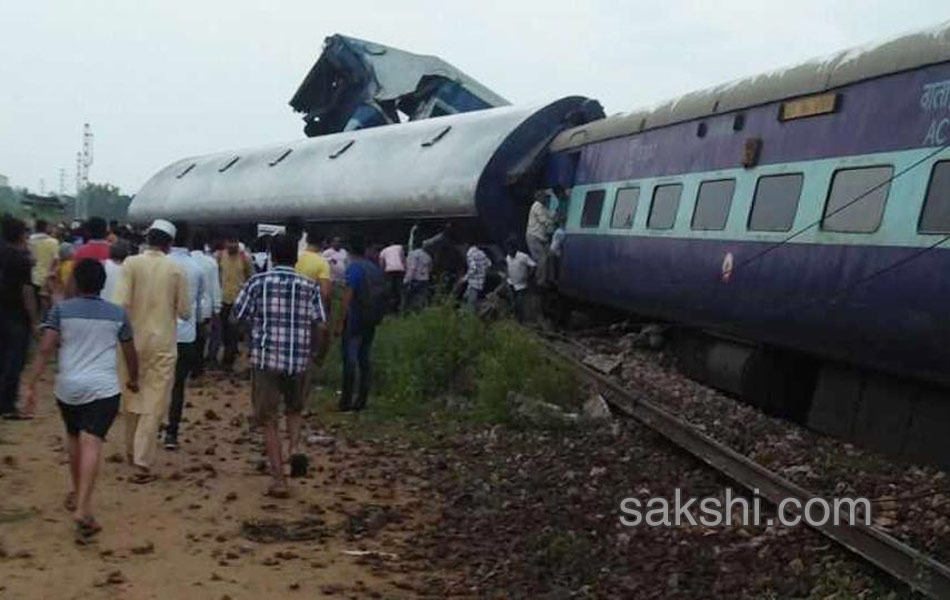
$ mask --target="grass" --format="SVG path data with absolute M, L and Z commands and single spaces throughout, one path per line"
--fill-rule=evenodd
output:
M 342 418 L 359 419 L 362 427 L 389 429 L 414 424 L 458 425 L 468 423 L 497 424 L 515 424 L 508 397 L 509 391 L 547 401 L 574 410 L 580 395 L 579 383 L 573 374 L 548 357 L 545 350 L 527 330 L 512 322 L 485 323 L 468 311 L 460 311 L 446 301 L 414 314 L 388 318 L 377 328 L 372 355 L 374 381 L 367 411 L 356 417 L 335 413 L 342 375 L 339 341 L 334 341 L 316 381 L 314 403 L 319 415 L 331 421 Z

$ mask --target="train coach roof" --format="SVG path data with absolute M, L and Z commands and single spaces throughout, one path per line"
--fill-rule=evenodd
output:
M 711 115 L 729 112 L 793 97 L 817 93 L 860 81 L 950 60 L 950 20 L 933 28 L 846 50 L 789 67 L 740 79 L 703 90 L 695 91 L 651 107 L 620 114 L 564 131 L 551 145 L 551 151 L 563 151 L 597 141 L 619 137 Z
M 501 107 L 374 128 L 351 131 L 256 148 L 230 151 L 183 159 L 167 166 L 146 182 L 130 204 L 129 217 L 135 223 L 145 223 L 154 218 L 182 219 L 198 223 L 278 222 L 294 216 L 316 221 L 370 220 L 391 218 L 470 217 L 479 214 L 478 203 L 499 186 L 489 186 L 487 180 L 503 179 L 507 169 L 523 157 L 523 148 L 530 148 L 559 129 L 566 115 L 583 103 L 584 97 L 567 97 L 540 107 Z

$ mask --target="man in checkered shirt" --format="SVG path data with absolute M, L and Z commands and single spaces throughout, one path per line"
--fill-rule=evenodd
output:
M 317 330 L 325 326 L 325 315 L 318 284 L 296 273 L 294 267 L 297 260 L 297 241 L 283 234 L 273 237 L 271 244 L 271 258 L 275 267 L 270 271 L 255 275 L 247 281 L 239 293 L 232 310 L 232 319 L 251 321 L 250 364 L 252 371 L 252 402 L 254 417 L 263 428 L 269 464 L 274 481 L 266 494 L 283 499 L 290 495 L 284 475 L 282 450 L 278 432 L 279 405 L 283 399 L 288 431 L 291 477 L 305 476 L 308 466 L 307 457 L 299 451 L 303 404 L 308 394 L 304 386 L 314 347 L 311 340 L 318 339 Z
M 485 252 L 473 244 L 468 249 L 466 255 L 467 270 L 463 279 L 467 282 L 467 286 L 464 297 L 466 307 L 474 311 L 476 308 L 478 300 L 484 289 L 485 281 L 488 269 L 491 267 L 491 262 Z

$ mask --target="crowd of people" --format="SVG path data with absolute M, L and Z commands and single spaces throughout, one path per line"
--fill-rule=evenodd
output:
M 237 231 L 203 229 L 158 218 L 142 232 L 94 217 L 82 224 L 54 226 L 37 219 L 29 236 L 24 221 L 3 217 L 0 262 L 0 417 L 27 421 L 35 415 L 37 383 L 55 354 L 57 368 L 54 397 L 66 429 L 72 487 L 64 502 L 83 537 L 99 531 L 90 503 L 105 438 L 117 417 L 123 420 L 125 457 L 133 472 L 128 481 L 145 485 L 157 478 L 153 468 L 160 445 L 167 451 L 178 450 L 188 380 L 215 369 L 250 378 L 253 420 L 263 433 L 272 481 L 266 493 L 277 498 L 289 497 L 285 463 L 291 477 L 305 476 L 310 464 L 300 445 L 302 416 L 314 376 L 335 339 L 339 340 L 343 374 L 339 411 L 360 411 L 367 407 L 372 381 L 371 351 L 376 329 L 387 313 L 419 310 L 431 302 L 435 277 L 443 277 L 465 308 L 474 311 L 486 293 L 493 262 L 485 249 L 471 243 L 461 259 L 444 254 L 458 251 L 449 227 L 428 239 L 414 226 L 405 245 L 398 240 L 368 246 L 359 235 L 327 237 L 322 229 L 293 219 L 280 233 L 242 242 Z M 550 258 L 557 255 L 557 218 L 538 197 L 529 215 L 525 254 L 514 237 L 505 244 L 506 290 L 517 318 L 524 318 L 524 295 L 530 286 L 550 283 Z M 246 339 L 247 371 L 236 371 L 242 339 Z M 286 419 L 287 451 L 279 437 L 279 415 Z M 31 338 L 38 348 L 29 370 L 24 375 Z

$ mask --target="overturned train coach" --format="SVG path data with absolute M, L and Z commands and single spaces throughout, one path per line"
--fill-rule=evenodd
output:
M 950 464 L 946 432 L 950 427 L 950 247 L 950 66 L 950 24 L 685 96 L 651 109 L 615 116 L 563 132 L 551 145 L 550 182 L 572 186 L 560 280 L 562 293 L 689 326 L 677 345 L 683 367 L 694 376 L 746 398 L 772 412 L 887 453 Z
M 164 216 L 209 223 L 279 222 L 291 217 L 369 227 L 389 239 L 414 220 L 452 220 L 466 237 L 496 242 L 523 230 L 532 187 L 561 185 L 571 189 L 558 287 L 565 299 L 617 308 L 679 325 L 673 338 L 683 368 L 694 377 L 819 430 L 891 454 L 950 465 L 945 433 L 950 427 L 950 328 L 945 301 L 950 289 L 950 153 L 950 25 L 686 95 L 653 108 L 600 119 L 589 100 L 574 96 L 537 108 L 504 107 L 330 135 L 287 144 L 180 160 L 155 175 L 136 196 L 129 212 L 136 222 Z
M 585 120 L 588 109 L 600 117 L 599 107 L 580 97 L 567 97 L 540 107 L 500 107 L 392 125 L 343 132 L 269 146 L 182 159 L 164 168 L 143 186 L 130 207 L 130 218 L 137 222 L 173 217 L 196 223 L 231 224 L 280 223 L 292 218 L 363 227 L 376 240 L 404 239 L 412 223 L 423 220 L 453 223 L 460 236 L 495 242 L 524 229 L 527 208 L 524 202 L 544 171 L 547 146 L 560 131 Z

